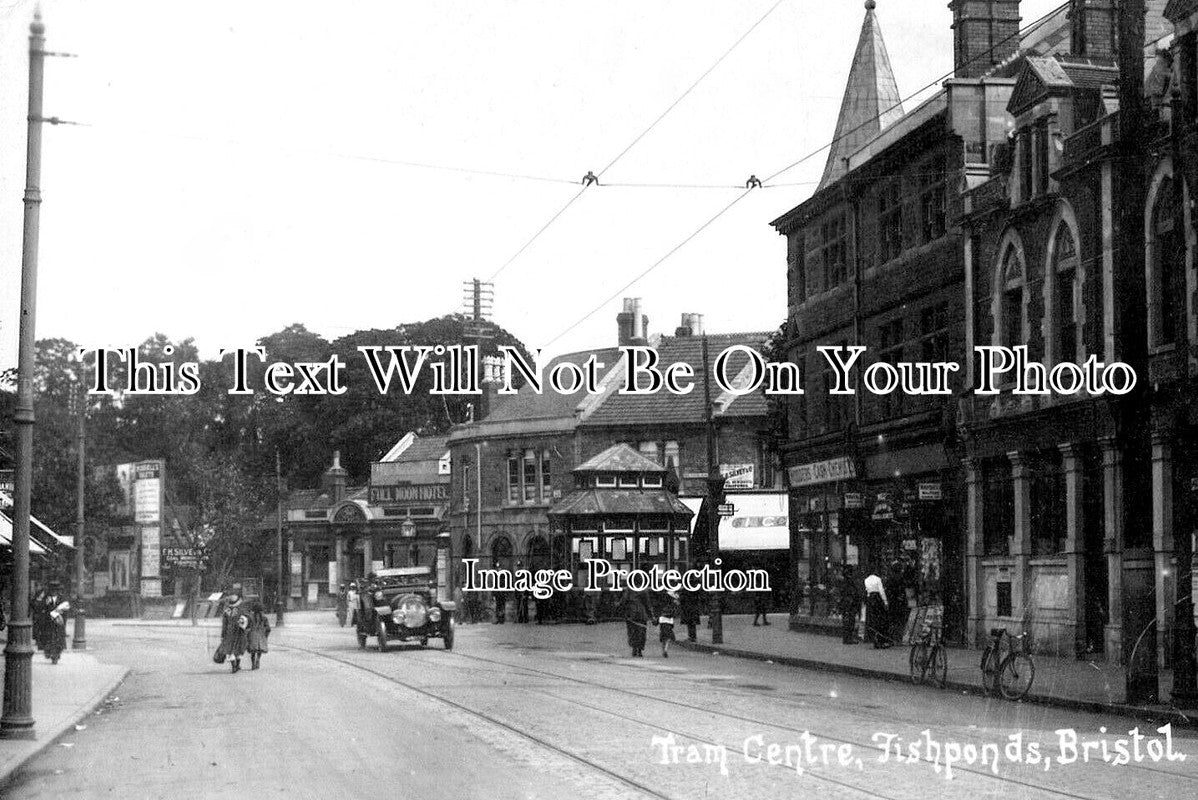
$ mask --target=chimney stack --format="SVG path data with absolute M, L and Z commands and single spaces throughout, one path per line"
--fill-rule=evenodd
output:
M 647 331 L 648 325 L 648 318 L 642 314 L 641 298 L 624 298 L 624 310 L 617 315 L 618 333 L 618 346 L 643 345 L 647 343 L 648 337 Z
M 1072 45 L 1071 50 L 1074 55 L 1100 61 L 1114 62 L 1117 50 L 1116 0 L 1072 0 L 1069 15 L 1071 26 Z
M 331 504 L 339 503 L 345 496 L 348 472 L 340 464 L 340 450 L 334 452 L 332 466 L 323 474 L 322 489 L 329 496 Z
M 955 76 L 959 78 L 977 78 L 989 72 L 994 66 L 1008 60 L 1020 47 L 1019 27 L 1021 19 L 1019 13 L 1019 0 L 951 0 L 949 6 L 953 14 Z
M 703 315 L 692 313 L 682 313 L 680 325 L 675 332 L 675 336 L 680 337 L 701 336 L 703 333 Z

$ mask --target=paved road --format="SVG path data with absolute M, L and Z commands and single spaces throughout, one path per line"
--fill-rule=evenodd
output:
M 29 765 L 0 794 L 12 798 L 140 797 L 224 797 L 245 791 L 260 797 L 597 798 L 660 797 L 670 798 L 869 797 L 1177 798 L 1198 794 L 1198 737 L 1192 730 L 1173 733 L 1172 753 L 1189 755 L 1185 761 L 1156 758 L 1158 745 L 1139 742 L 1141 761 L 1118 765 L 1117 739 L 1128 739 L 1137 721 L 1097 716 L 680 651 L 638 659 L 625 658 L 621 626 L 477 626 L 460 628 L 455 651 L 404 649 L 384 654 L 359 650 L 351 634 L 319 619 L 321 624 L 293 624 L 277 632 L 262 671 L 233 674 L 209 661 L 215 630 L 88 623 L 102 660 L 129 664 L 134 673 L 101 712 Z M 1071 762 L 1058 730 L 1075 731 L 1078 739 L 1105 740 L 1112 763 L 1104 763 L 1099 745 L 1091 749 L 1089 763 Z M 939 762 L 907 758 L 912 743 L 928 754 L 928 736 L 939 748 Z M 1141 733 L 1164 738 L 1140 722 Z M 949 775 L 944 758 L 958 758 Z

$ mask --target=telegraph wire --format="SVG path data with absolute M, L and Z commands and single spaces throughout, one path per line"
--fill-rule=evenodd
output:
M 575 195 L 559 210 L 514 254 L 491 275 L 487 281 L 491 282 L 524 252 L 558 219 L 580 198 L 587 188 L 600 185 L 599 178 L 628 153 L 647 135 L 709 75 L 758 27 L 786 0 L 777 0 L 774 4 L 747 30 L 669 106 L 611 160 L 597 175 L 589 170 L 582 180 L 582 189 Z
M 642 132 L 599 172 L 599 177 L 609 170 L 640 141 L 649 133 L 707 77 L 758 27 L 786 0 L 778 0 L 747 30 L 702 74 L 669 106 Z

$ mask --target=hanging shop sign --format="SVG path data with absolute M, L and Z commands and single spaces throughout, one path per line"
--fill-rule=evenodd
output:
M 872 520 L 889 520 L 894 518 L 894 507 L 890 501 L 888 495 L 879 495 L 871 516 Z
M 844 493 L 844 508 L 849 509 L 860 509 L 864 507 L 864 499 L 862 494 L 858 492 Z
M 791 487 L 798 487 L 818 484 L 827 482 L 857 478 L 857 474 L 854 460 L 848 456 L 790 467 L 788 471 Z
M 755 464 L 721 464 L 719 467 L 721 476 L 725 479 L 725 489 L 752 489 L 755 485 Z
M 922 501 L 933 501 L 942 500 L 942 487 L 940 482 L 922 482 L 918 484 L 918 498 Z

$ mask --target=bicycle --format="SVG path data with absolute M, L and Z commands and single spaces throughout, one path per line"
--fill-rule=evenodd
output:
M 1034 661 L 1026 650 L 1026 633 L 1013 636 L 1004 628 L 995 628 L 990 631 L 992 640 L 987 646 L 982 656 L 981 665 L 984 692 L 989 695 L 994 694 L 996 689 L 1005 699 L 1018 701 L 1026 697 L 1034 681 L 1035 671 Z M 1007 653 L 1003 655 L 1003 639 L 1011 641 L 1007 646 Z
M 945 688 L 947 680 L 947 651 L 941 639 L 941 626 L 930 624 L 919 641 L 912 643 L 909 660 L 911 681 L 918 686 L 928 680 L 938 688 Z

